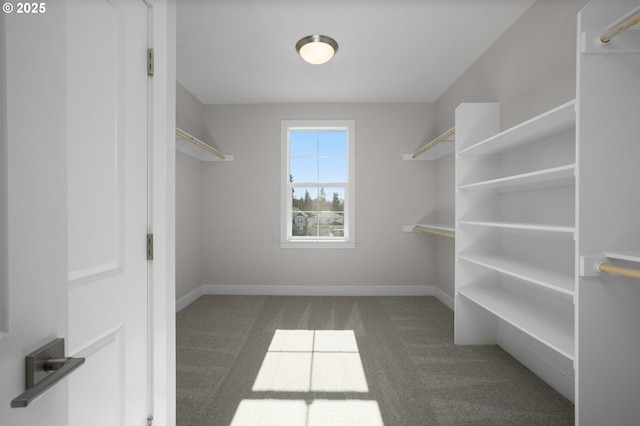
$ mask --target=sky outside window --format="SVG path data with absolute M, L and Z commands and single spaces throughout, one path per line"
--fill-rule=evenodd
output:
M 291 131 L 289 135 L 290 139 L 289 143 L 290 173 L 294 183 L 330 183 L 347 182 L 347 132 L 342 130 L 317 130 L 299 130 Z

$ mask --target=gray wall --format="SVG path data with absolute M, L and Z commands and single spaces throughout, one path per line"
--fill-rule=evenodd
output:
M 206 141 L 206 135 L 204 131 L 203 106 L 198 99 L 183 87 L 180 83 L 176 83 L 176 126 L 182 130 L 201 140 Z
M 443 132 L 454 126 L 454 110 L 460 102 L 499 102 L 501 106 L 501 128 L 506 129 L 538 114 L 575 98 L 576 78 L 576 46 L 577 14 L 588 0 L 538 0 L 435 102 L 438 132 Z M 454 178 L 453 155 L 437 161 L 437 186 L 439 207 L 446 216 L 450 215 L 455 185 Z M 436 281 L 439 288 L 452 297 L 454 293 L 454 245 L 449 242 L 438 242 L 437 249 L 438 268 Z
M 438 211 L 438 223 L 447 224 L 454 224 L 455 220 L 455 187 L 454 183 L 455 171 L 455 158 L 454 154 L 450 154 L 436 161 L 436 200 Z M 439 237 L 432 237 L 435 241 L 435 254 L 438 266 L 436 270 L 435 285 L 446 294 L 453 297 L 454 291 L 454 272 L 455 240 L 451 238 Z
M 203 183 L 202 178 L 203 162 L 179 152 L 176 155 L 176 300 L 198 288 L 203 284 L 202 275 L 202 253 L 203 241 L 201 229 L 203 220 L 202 201 Z
M 223 151 L 234 155 L 234 161 L 204 166 L 203 224 L 204 246 L 204 283 L 215 285 L 348 285 L 361 286 L 406 285 L 419 286 L 432 285 L 435 265 L 432 240 L 421 235 L 401 232 L 403 225 L 414 223 L 425 214 L 435 215 L 435 163 L 402 160 L 402 153 L 411 153 L 435 133 L 433 104 L 298 104 L 293 105 L 209 105 L 204 108 L 205 131 Z M 278 243 L 280 235 L 280 125 L 282 119 L 354 119 L 356 123 L 356 248 L 351 250 L 315 249 L 281 249 Z
M 202 196 L 203 188 L 202 184 L 203 162 L 178 152 L 176 156 L 176 299 L 183 297 L 203 285 L 202 276 L 202 252 L 203 242 L 201 229 L 203 221 L 202 202 Z M 205 139 L 203 120 L 203 107 L 198 100 L 181 86 L 177 83 L 176 92 L 176 126 L 181 129 L 201 139 Z
M 576 42 L 577 14 L 588 0 L 538 0 L 436 101 L 437 129 L 443 132 L 454 125 L 454 110 L 460 102 L 501 102 L 501 127 L 505 129 L 556 106 L 575 98 L 576 74 Z

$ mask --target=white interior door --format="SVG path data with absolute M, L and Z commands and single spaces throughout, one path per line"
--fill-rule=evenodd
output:
M 10 408 L 10 402 L 25 390 L 25 356 L 57 337 L 67 337 L 67 264 L 66 141 L 66 63 L 65 56 L 64 7 L 51 7 L 46 14 L 29 15 L 3 12 L 0 16 L 0 90 L 4 96 L 0 97 L 0 152 L 2 165 L 0 203 L 3 211 L 2 232 L 7 239 L 0 239 L 4 268 L 0 269 L 0 379 L 0 423 L 15 426 L 38 425 L 67 426 L 67 384 L 64 380 L 26 408 Z
M 141 0 L 69 0 L 65 2 L 47 2 L 41 13 L 23 14 L 4 12 L 0 20 L 1 93 L 0 140 L 2 189 L 0 195 L 2 234 L 7 234 L 0 251 L 5 268 L 0 275 L 0 403 L 0 423 L 15 425 L 145 425 L 148 413 L 147 261 L 146 256 L 147 211 L 147 5 Z M 24 390 L 24 356 L 57 337 L 65 337 L 67 356 L 87 358 L 85 364 L 25 408 L 9 408 L 10 401 Z
M 68 137 L 68 346 L 71 356 L 86 358 L 86 364 L 71 375 L 69 385 L 69 425 L 144 425 L 147 417 L 147 267 L 146 244 L 147 222 L 147 82 L 146 61 L 147 39 L 147 7 L 142 0 L 84 0 L 69 2 L 67 11 Z

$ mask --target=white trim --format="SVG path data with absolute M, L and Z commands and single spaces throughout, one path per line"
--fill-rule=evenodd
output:
M 175 332 L 175 158 L 175 136 L 176 2 L 169 0 L 153 0 L 150 10 L 150 45 L 155 51 L 154 77 L 150 77 L 151 117 L 150 127 L 151 149 L 149 163 L 150 171 L 149 232 L 154 234 L 154 260 L 150 262 L 149 319 L 151 352 L 153 356 L 150 365 L 151 406 L 148 414 L 154 418 L 154 424 L 170 426 L 175 425 L 176 413 L 176 384 L 175 379 L 176 357 Z
M 376 286 L 365 286 L 313 285 L 309 286 L 299 285 L 202 285 L 176 301 L 176 313 L 187 307 L 203 295 L 254 295 L 277 296 L 434 296 L 453 310 L 453 299 L 437 287 L 431 286 L 406 285 L 396 286 L 392 285 Z
M 404 285 L 384 285 L 378 286 L 364 285 L 360 286 L 354 285 L 245 285 L 203 285 L 204 295 L 283 295 L 294 296 L 434 296 L 434 286 Z
M 280 248 L 312 249 L 355 249 L 355 241 L 347 241 L 341 240 L 337 241 L 327 240 L 296 240 L 294 241 L 280 241 Z
M 80 357 L 89 358 L 106 347 L 114 343 L 121 345 L 125 344 L 122 342 L 124 331 L 124 324 L 119 324 L 119 325 L 97 337 L 93 338 L 88 342 L 83 342 L 82 346 L 68 351 L 70 357 Z
M 180 312 L 180 311 L 188 306 L 197 300 L 201 296 L 204 294 L 204 286 L 200 286 L 195 289 L 187 294 L 176 301 L 176 313 Z
M 451 296 L 449 295 L 438 287 L 434 287 L 434 296 L 439 299 L 439 300 L 453 311 L 455 311 L 455 299 Z
M 499 346 L 566 398 L 575 403 L 575 383 L 573 361 L 569 359 L 520 331 L 504 321 L 500 321 L 498 328 L 497 341 Z
M 95 281 L 106 276 L 119 272 L 123 270 L 121 264 L 123 263 L 119 260 L 115 262 L 109 262 L 104 264 L 86 268 L 81 270 L 71 271 L 68 274 L 69 287 L 72 288 Z M 117 257 L 121 257 L 119 254 Z

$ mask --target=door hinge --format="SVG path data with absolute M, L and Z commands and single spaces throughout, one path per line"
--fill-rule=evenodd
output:
M 147 420 L 147 426 L 153 426 L 153 417 L 149 417 Z
M 147 234 L 147 260 L 153 260 L 153 234 Z
M 148 48 L 147 51 L 147 75 L 152 76 L 154 75 L 154 49 L 152 48 Z

